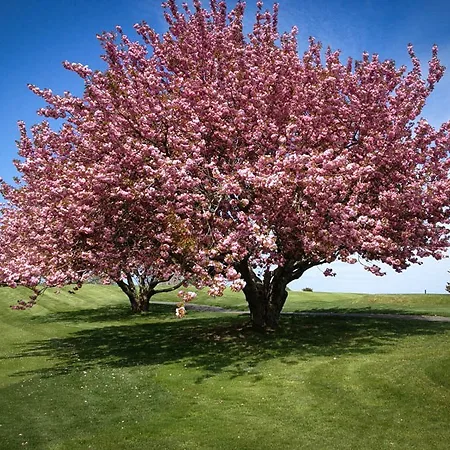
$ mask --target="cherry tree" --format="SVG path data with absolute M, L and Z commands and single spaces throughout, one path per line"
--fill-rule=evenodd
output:
M 99 36 L 108 68 L 98 72 L 80 64 L 65 63 L 65 67 L 80 75 L 86 87 L 80 99 L 67 92 L 62 96 L 30 86 L 48 105 L 39 112 L 45 117 L 65 120 L 59 131 L 52 131 L 47 121 L 31 128 L 31 138 L 22 123 L 19 145 L 21 184 L 15 187 L 2 185 L 6 200 L 0 221 L 2 246 L 0 282 L 36 285 L 43 276 L 50 283 L 64 283 L 95 272 L 116 280 L 129 297 L 136 279 L 166 279 L 175 275 L 200 287 L 209 285 L 211 295 L 221 295 L 227 284 L 244 291 L 255 328 L 276 327 L 287 296 L 287 285 L 312 267 L 338 260 L 354 264 L 357 256 L 371 262 L 365 267 L 377 276 L 383 273 L 373 262 L 381 261 L 400 271 L 428 256 L 441 258 L 449 244 L 449 121 L 436 130 L 420 114 L 426 100 L 444 72 L 434 45 L 425 75 L 411 45 L 407 46 L 411 69 L 363 52 L 361 60 L 341 62 L 340 51 L 322 50 L 319 42 L 310 37 L 308 49 L 299 56 L 296 28 L 281 35 L 278 30 L 278 5 L 269 13 L 259 1 L 252 33 L 243 34 L 244 2 L 240 2 L 229 12 L 224 1 L 211 0 L 208 10 L 197 0 L 180 8 L 171 0 L 164 5 L 168 31 L 161 37 L 145 21 L 134 26 L 141 40 L 133 42 L 121 29 Z
M 15 162 L 22 175 L 20 186 L 13 188 L 3 183 L 2 194 L 8 200 L 2 209 L 0 241 L 2 249 L 0 255 L 0 278 L 8 285 L 14 287 L 19 284 L 31 287 L 33 291 L 28 302 L 20 301 L 17 307 L 24 308 L 33 304 L 41 290 L 37 285 L 52 286 L 75 284 L 73 291 L 77 290 L 93 275 L 99 276 L 106 282 L 115 281 L 129 298 L 132 310 L 136 312 L 147 311 L 151 297 L 156 293 L 174 290 L 181 285 L 180 279 L 167 263 L 162 270 L 153 269 L 163 251 L 152 247 L 150 255 L 140 257 L 150 244 L 142 238 L 147 235 L 154 240 L 154 234 L 162 231 L 146 218 L 139 219 L 140 209 L 153 206 L 144 200 L 142 204 L 133 203 L 132 194 L 126 190 L 128 170 L 119 164 L 109 171 L 94 169 L 103 162 L 90 160 L 88 164 L 76 160 L 71 153 L 74 143 L 70 141 L 62 142 L 63 131 L 57 133 L 50 130 L 46 122 L 32 128 L 33 140 L 27 137 L 25 127 L 21 124 L 20 154 L 25 162 Z M 81 146 L 77 146 L 77 157 L 82 157 Z M 129 220 L 129 215 L 136 215 L 132 224 Z M 62 130 L 69 130 L 70 126 L 66 123 Z M 172 282 L 161 287 L 160 282 Z
M 412 69 L 397 67 L 391 60 L 380 61 L 377 55 L 362 54 L 362 61 L 341 63 L 339 52 L 328 49 L 323 56 L 320 44 L 311 38 L 306 53 L 299 58 L 295 30 L 280 36 L 277 29 L 277 5 L 273 13 L 263 12 L 260 3 L 253 31 L 247 39 L 242 34 L 243 4 L 238 4 L 227 20 L 223 3 L 212 3 L 210 12 L 205 11 L 198 2 L 194 2 L 195 12 L 180 13 L 173 2 L 169 2 L 171 35 L 166 37 L 161 49 L 168 71 L 182 76 L 185 95 L 198 117 L 201 135 L 198 144 L 207 156 L 206 161 L 214 161 L 214 179 L 219 195 L 224 185 L 228 190 L 220 220 L 233 212 L 234 232 L 217 244 L 218 255 L 231 254 L 231 259 L 246 284 L 244 290 L 255 326 L 275 326 L 287 296 L 286 286 L 311 267 L 336 260 L 354 262 L 354 254 L 370 261 L 382 261 L 400 272 L 427 255 L 441 258 L 448 245 L 449 158 L 449 122 L 437 130 L 420 117 L 425 101 L 445 71 L 437 57 L 437 47 L 433 47 L 425 80 L 412 46 L 408 46 Z M 275 245 L 267 253 L 248 245 L 248 230 L 252 225 Z M 379 266 L 369 264 L 366 268 L 376 275 L 382 275 Z M 148 30 L 148 40 L 154 35 Z

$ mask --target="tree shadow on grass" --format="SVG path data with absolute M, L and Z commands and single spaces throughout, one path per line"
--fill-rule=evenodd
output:
M 137 314 L 132 312 L 129 304 L 124 303 L 123 305 L 106 306 L 97 308 L 56 312 L 41 316 L 34 316 L 31 320 L 41 323 L 61 323 L 65 322 L 76 323 L 85 323 L 108 322 L 131 320 L 143 317 L 143 316 L 154 317 L 159 319 L 168 318 L 170 314 L 175 314 L 174 306 L 169 304 L 168 305 L 151 303 L 149 313 Z
M 352 315 L 363 314 L 367 315 L 374 314 L 380 314 L 402 316 L 407 316 L 422 315 L 431 317 L 435 314 L 430 313 L 425 306 L 422 308 L 418 307 L 408 307 L 400 308 L 373 306 L 355 306 L 357 307 L 338 308 L 334 307 L 330 307 L 302 309 L 298 309 L 294 311 L 295 313 L 306 314 L 326 314 L 330 313 L 335 314 L 345 314 Z
M 276 357 L 287 365 L 317 357 L 357 355 L 388 351 L 401 338 L 412 335 L 433 335 L 450 331 L 450 324 L 379 319 L 331 317 L 315 317 L 291 316 L 283 318 L 282 327 L 274 333 L 266 334 L 255 333 L 247 327 L 248 317 L 236 316 L 208 317 L 192 317 L 178 321 L 160 321 L 112 326 L 81 330 L 67 337 L 31 342 L 13 357 L 44 357 L 53 362 L 51 367 L 32 371 L 27 373 L 44 377 L 101 367 L 106 368 L 120 368 L 136 366 L 151 366 L 182 362 L 187 366 L 201 369 L 202 373 L 198 381 L 224 372 L 233 377 L 251 374 L 256 382 L 265 376 L 259 372 L 258 364 Z

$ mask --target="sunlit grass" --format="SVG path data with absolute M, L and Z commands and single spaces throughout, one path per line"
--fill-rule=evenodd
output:
M 378 313 L 417 314 L 450 316 L 450 294 L 368 294 L 290 291 L 283 312 L 325 311 Z M 247 310 L 247 304 L 242 292 L 237 293 L 229 291 L 222 297 L 213 298 L 207 295 L 207 290 L 197 291 L 195 303 L 207 305 L 211 305 L 245 311 Z M 155 301 L 177 301 L 175 293 L 170 293 L 163 296 L 155 296 Z
M 8 307 L 17 297 L 18 291 L 0 290 L 0 449 L 28 448 L 41 450 L 80 449 L 354 449 L 447 449 L 450 441 L 450 324 L 379 319 L 285 316 L 280 331 L 266 335 L 256 334 L 247 329 L 248 316 L 189 312 L 186 319 L 176 320 L 172 305 L 153 305 L 150 314 L 143 316 L 131 316 L 126 300 L 115 286 L 100 287 L 86 286 L 74 295 L 49 291 L 31 311 L 11 311 Z M 293 304 L 320 302 L 320 293 L 300 293 L 291 297 Z M 227 295 L 222 300 L 236 306 L 240 300 Z M 328 299 L 335 307 L 346 301 Z M 415 298 L 415 305 L 423 307 L 423 299 Z M 390 308 L 397 310 L 401 307 L 394 302 Z

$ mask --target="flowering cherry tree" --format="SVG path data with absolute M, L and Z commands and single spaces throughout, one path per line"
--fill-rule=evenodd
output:
M 240 2 L 229 12 L 224 1 L 211 0 L 208 10 L 197 0 L 179 10 L 174 0 L 164 4 L 168 31 L 161 37 L 144 22 L 134 26 L 141 40 L 133 42 L 121 29 L 99 36 L 108 68 L 101 73 L 80 64 L 65 63 L 66 68 L 77 73 L 85 83 L 84 95 L 80 99 L 67 92 L 62 96 L 30 86 L 48 105 L 39 112 L 45 117 L 65 120 L 58 131 L 53 131 L 46 120 L 31 129 L 31 137 L 22 123 L 19 145 L 21 184 L 14 187 L 3 185 L 4 204 L 0 221 L 2 246 L 0 282 L 36 285 L 43 276 L 51 285 L 81 279 L 88 273 L 100 274 L 117 281 L 128 296 L 136 282 L 145 288 L 146 279 L 162 280 L 175 276 L 201 287 L 207 285 L 212 295 L 221 295 L 228 282 L 234 290 L 243 289 L 255 328 L 276 327 L 287 296 L 286 286 L 311 267 L 338 260 L 354 264 L 356 255 L 367 261 L 381 261 L 400 271 L 428 256 L 441 258 L 449 243 L 449 121 L 436 130 L 420 115 L 426 99 L 444 73 L 434 46 L 426 74 L 409 44 L 410 69 L 365 53 L 360 60 L 341 62 L 339 51 L 326 50 L 312 37 L 305 53 L 299 56 L 296 29 L 281 35 L 278 30 L 278 5 L 269 13 L 259 1 L 253 31 L 247 36 L 243 33 L 244 2 Z M 366 270 L 382 276 L 379 266 L 369 263 Z
M 115 281 L 128 296 L 132 310 L 136 312 L 147 311 L 151 297 L 156 293 L 169 291 L 180 287 L 179 276 L 166 265 L 163 270 L 153 270 L 154 253 L 146 259 L 137 257 L 145 244 L 136 229 L 148 232 L 145 227 L 151 227 L 152 223 L 135 221 L 133 229 L 127 218 L 127 214 L 133 214 L 132 207 L 123 197 L 127 194 L 120 191 L 118 173 L 115 188 L 104 181 L 110 175 L 109 183 L 113 181 L 113 174 L 102 173 L 88 179 L 89 167 L 77 164 L 71 156 L 59 154 L 58 142 L 51 141 L 58 134 L 50 131 L 46 123 L 32 129 L 33 143 L 26 135 L 25 129 L 21 123 L 20 155 L 24 158 L 24 162 L 15 162 L 22 175 L 22 183 L 14 189 L 3 183 L 2 193 L 8 202 L 2 208 L 0 241 L 2 249 L 0 255 L 0 278 L 4 284 L 14 287 L 19 284 L 31 287 L 33 291 L 28 302 L 20 301 L 17 307 L 22 309 L 33 304 L 41 290 L 37 285 L 58 286 L 75 283 L 74 291 L 78 290 L 93 274 L 98 275 L 106 282 Z M 160 282 L 172 282 L 161 287 Z

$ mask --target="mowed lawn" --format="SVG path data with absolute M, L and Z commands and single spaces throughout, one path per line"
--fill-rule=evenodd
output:
M 450 294 L 369 294 L 290 291 L 283 312 L 326 312 L 373 313 L 384 313 L 438 315 L 450 317 Z M 225 297 L 213 298 L 207 295 L 207 290 L 197 291 L 197 297 L 193 302 L 201 304 L 226 307 L 237 310 L 247 310 L 247 306 L 243 292 L 235 293 L 227 290 Z M 176 301 L 176 297 L 171 293 L 164 296 L 156 296 L 154 300 Z
M 8 306 L 24 295 L 18 290 L 0 289 L 0 449 L 234 449 L 449 449 L 450 438 L 450 323 L 360 318 L 283 316 L 281 330 L 267 335 L 255 334 L 247 328 L 248 316 L 190 312 L 184 320 L 175 319 L 173 305 L 153 305 L 149 315 L 132 316 L 125 298 L 115 286 L 85 286 L 76 294 L 48 292 L 31 311 L 11 311 Z M 350 294 L 290 293 L 287 310 L 358 309 L 411 310 L 450 315 L 447 296 L 388 297 L 369 303 L 362 296 Z M 242 297 L 228 292 L 223 299 L 209 300 L 201 293 L 198 300 L 239 307 Z M 173 294 L 162 298 L 175 301 Z

